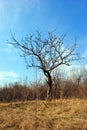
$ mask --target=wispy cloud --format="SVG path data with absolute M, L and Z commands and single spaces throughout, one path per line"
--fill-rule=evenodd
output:
M 87 36 L 82 37 L 79 41 L 78 40 L 79 45 L 85 48 L 86 49 L 85 47 L 87 47 Z
M 40 6 L 40 0 L 20 0 L 22 1 L 14 0 L 10 0 L 6 1 L 0 0 L 0 30 L 2 28 L 6 28 L 9 24 L 11 26 L 15 26 L 15 24 L 16 24 L 20 21 L 21 23 L 20 18 L 21 16 L 22 18 L 22 14 L 24 13 L 26 13 L 24 14 L 29 13 L 29 10 L 31 13 L 31 10 L 35 8 L 36 9 L 38 10 Z
M 13 48 L 14 50 L 15 51 L 14 47 L 10 44 L 5 44 L 5 45 L 4 47 L 1 43 L 0 46 L 0 53 L 3 53 L 1 54 L 6 53 L 8 54 L 9 52 L 9 54 L 13 52 Z
M 87 59 L 87 50 L 85 50 L 82 55 L 83 57 Z
M 0 53 L 11 53 L 12 51 L 12 49 L 8 48 L 4 47 L 6 48 L 0 48 Z
M 8 77 L 14 78 L 18 78 L 20 76 L 16 73 L 11 71 L 7 72 L 0 72 L 0 78 L 8 78 L 6 77 L 10 78 Z
M 0 20 L 1 18 L 0 27 L 2 29 L 8 27 L 8 25 L 12 26 L 10 25 L 14 24 L 14 26 L 17 21 L 19 17 L 20 12 L 19 11 L 18 7 L 16 6 L 18 5 L 14 3 L 17 3 L 13 1 L 13 4 L 10 0 L 10 3 L 9 0 L 7 1 L 3 1 L 1 0 L 0 3 Z
M 17 81 L 19 77 L 19 73 L 18 75 L 17 73 L 10 71 L 6 72 L 0 72 L 0 84 L 2 84 L 12 82 Z
M 86 36 L 82 38 L 78 41 L 78 42 L 80 46 L 80 50 L 81 56 L 85 58 L 86 61 L 87 59 L 87 36 Z

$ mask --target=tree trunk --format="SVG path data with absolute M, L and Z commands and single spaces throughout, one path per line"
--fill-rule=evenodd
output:
M 48 86 L 47 91 L 47 98 L 48 100 L 52 100 L 52 86 Z
M 52 80 L 50 75 L 48 78 L 47 84 L 48 82 L 47 94 L 47 99 L 50 100 L 52 99 Z
M 45 75 L 47 78 L 47 85 L 48 83 L 47 92 L 47 99 L 50 100 L 52 99 L 52 92 L 53 94 L 52 89 L 52 78 L 50 72 L 44 69 L 43 70 L 43 71 Z

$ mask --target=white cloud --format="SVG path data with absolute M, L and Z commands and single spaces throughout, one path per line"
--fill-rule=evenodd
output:
M 32 9 L 36 9 L 38 10 L 40 6 L 40 0 L 20 0 L 22 1 L 14 0 L 10 0 L 4 1 L 6 0 L 0 0 L 0 29 L 7 28 L 8 26 L 13 27 L 17 24 L 19 23 L 17 22 L 21 22 L 20 19 L 21 18 L 24 16 L 22 15 L 23 13 L 27 14 L 27 13 L 31 12 Z
M 86 58 L 87 60 L 87 50 L 85 50 L 82 55 L 82 57 Z
M 54 75 L 55 73 L 55 72 L 59 71 L 62 77 L 63 79 L 63 77 L 67 79 L 71 79 L 73 75 L 78 76 L 80 76 L 82 71 L 83 71 L 83 69 L 87 70 L 87 65 L 73 64 L 70 66 L 63 65 L 58 68 L 54 71 Z M 74 78 L 76 78 L 75 76 Z
M 77 42 L 82 45 L 86 45 L 87 47 L 87 36 L 86 36 L 82 38 Z
M 13 51 L 9 48 L 0 48 L 0 53 L 11 53 Z
M 11 71 L 7 72 L 0 72 L 0 78 L 8 78 L 6 77 L 16 78 L 20 76 L 16 73 Z
M 0 48 L 0 53 L 3 53 L 1 54 L 6 53 L 8 54 L 9 52 L 9 54 L 13 52 L 13 49 L 15 53 L 16 52 L 18 51 L 14 48 L 15 47 L 10 44 L 6 44 L 5 46 L 1 45 Z
M 18 80 L 19 76 L 17 73 L 10 71 L 6 72 L 0 72 L 0 84 L 8 83 L 13 82 Z
M 6 1 L 1 1 L 0 4 L 0 20 L 1 18 L 0 23 L 0 28 L 2 29 L 12 25 L 12 24 L 17 22 L 18 17 L 16 17 L 20 14 L 19 13 L 17 10 L 18 14 L 16 12 L 17 8 L 16 10 L 15 4 L 14 6 L 11 2 L 10 4 Z
M 87 51 L 87 36 L 82 37 L 78 42 L 78 44 L 80 48 L 81 50 L 82 48 L 81 53 L 85 53 L 83 52 Z

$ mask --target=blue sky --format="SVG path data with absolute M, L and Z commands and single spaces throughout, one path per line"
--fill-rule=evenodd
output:
M 21 39 L 20 40 L 28 34 L 34 33 L 36 29 L 38 29 L 44 33 L 46 33 L 55 29 L 56 29 L 56 34 L 62 34 L 66 33 L 67 35 L 68 43 L 69 41 L 72 45 L 74 41 L 74 38 L 77 38 L 77 51 L 83 56 L 87 57 L 87 0 L 18 0 L 0 0 L 0 83 L 1 85 L 7 83 L 17 81 L 23 81 L 27 76 L 29 81 L 35 80 L 35 70 L 29 69 L 31 70 L 26 70 L 26 65 L 24 61 L 24 59 L 20 58 L 20 57 L 17 50 L 13 47 L 7 44 L 7 40 L 11 41 L 11 35 L 10 30 L 14 33 L 15 33 L 17 39 Z M 81 62 L 81 65 L 85 65 L 87 64 L 87 60 L 85 58 L 85 62 Z M 78 67 L 78 62 L 77 65 Z

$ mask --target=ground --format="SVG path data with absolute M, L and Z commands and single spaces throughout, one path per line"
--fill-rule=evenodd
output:
M 40 100 L 22 102 L 4 103 L 0 103 L 0 130 L 87 130 L 87 100 L 83 99 L 59 99 L 61 100 L 43 101 L 38 101 Z

